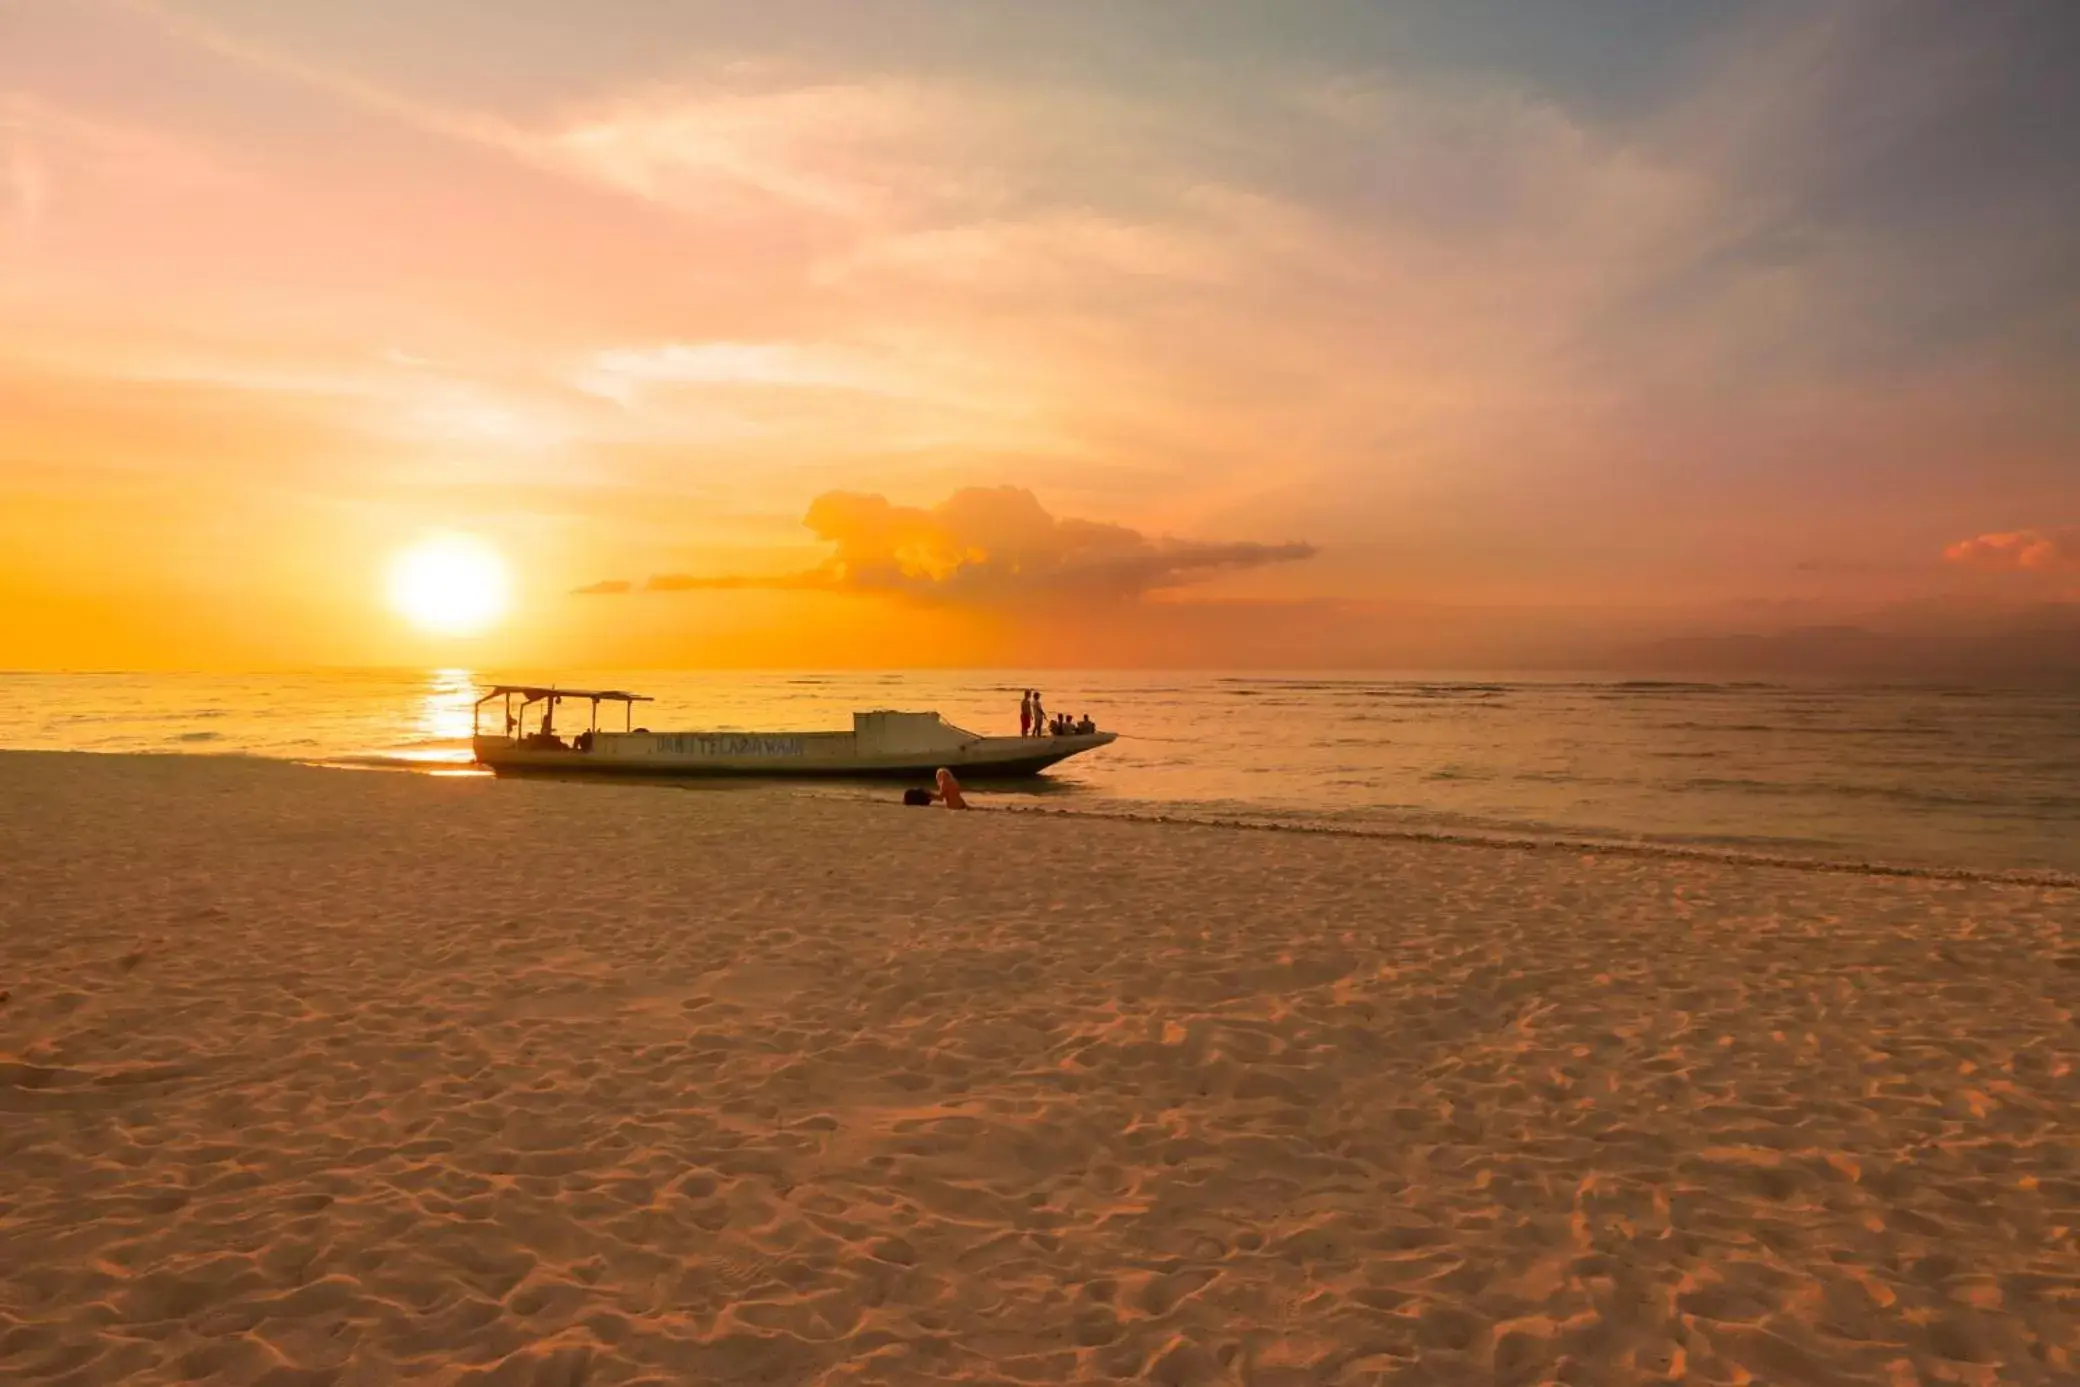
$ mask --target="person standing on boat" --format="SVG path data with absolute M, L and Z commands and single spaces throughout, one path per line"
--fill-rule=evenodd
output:
M 1020 715 L 1021 738 L 1031 736 L 1032 720 L 1032 703 L 1033 691 L 1027 690 L 1022 692 Z
M 1031 712 L 1032 735 L 1037 736 L 1045 735 L 1043 730 L 1046 725 L 1045 714 L 1040 691 L 1034 689 L 1032 693 Z

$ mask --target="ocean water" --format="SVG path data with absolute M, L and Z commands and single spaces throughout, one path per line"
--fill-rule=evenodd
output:
M 2080 875 L 2080 692 L 1444 676 L 970 672 L 566 674 L 559 683 L 631 688 L 656 696 L 636 716 L 654 729 L 797 730 L 846 727 L 855 708 L 935 709 L 974 732 L 1013 732 L 1022 688 L 1042 687 L 1050 711 L 1090 714 L 1121 741 L 1066 763 L 1036 782 L 981 788 L 982 800 L 1076 812 L 1166 815 L 1384 832 L 1578 841 L 1769 857 Z M 265 676 L 0 673 L 0 747 L 257 755 L 363 767 L 466 774 L 473 688 L 493 674 L 449 670 Z M 889 788 L 730 785 L 740 793 L 894 794 Z

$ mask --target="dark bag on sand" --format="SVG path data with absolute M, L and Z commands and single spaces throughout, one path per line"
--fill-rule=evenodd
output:
M 928 806 L 933 802 L 931 792 L 927 790 L 918 788 L 905 789 L 902 802 L 907 806 Z

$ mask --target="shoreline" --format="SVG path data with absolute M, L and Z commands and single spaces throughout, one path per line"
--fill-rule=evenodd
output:
M 1269 811 L 1261 818 L 1241 818 L 1144 808 L 1118 810 L 1065 808 L 1037 804 L 975 803 L 970 812 L 1024 815 L 1475 848 L 1534 854 L 1606 855 L 1871 877 L 1965 882 L 2080 892 L 2080 875 L 2047 868 L 2001 868 L 1849 857 L 1805 856 L 1724 848 L 1574 836 L 1420 829 L 1338 823 L 1298 823 Z M 0 748 L 0 757 L 29 756 L 251 761 L 333 771 L 394 772 L 426 778 L 498 778 L 477 763 L 376 756 L 297 757 L 238 751 L 113 751 Z M 780 792 L 815 799 L 885 804 L 881 795 L 819 794 L 812 783 L 745 776 L 704 780 L 661 777 L 622 781 L 574 776 L 535 778 L 584 786 L 618 785 L 659 790 L 722 789 Z M 1002 795 L 986 782 L 969 790 L 970 795 Z

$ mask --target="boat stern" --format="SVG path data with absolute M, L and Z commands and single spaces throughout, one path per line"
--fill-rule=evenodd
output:
M 478 734 L 472 737 L 471 744 L 474 761 L 480 765 L 495 768 L 500 761 L 509 758 L 517 744 L 514 738 L 503 736 Z

